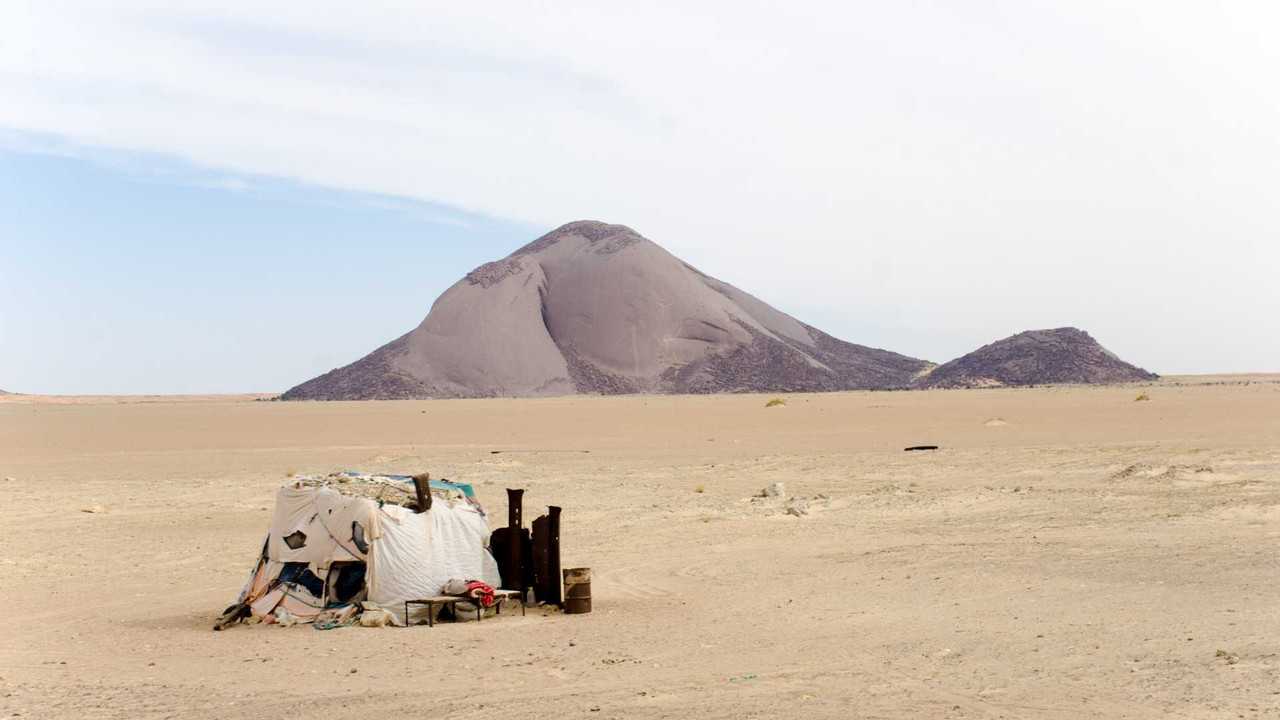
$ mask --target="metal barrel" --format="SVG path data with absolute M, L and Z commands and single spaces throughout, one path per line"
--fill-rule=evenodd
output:
M 563 612 L 567 614 L 577 614 L 590 613 L 592 608 L 591 599 L 591 568 L 569 568 L 563 570 L 564 591 Z

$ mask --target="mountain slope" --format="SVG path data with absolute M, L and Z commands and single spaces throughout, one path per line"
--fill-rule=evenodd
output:
M 741 290 L 703 274 L 625 226 L 581 220 L 562 226 L 498 261 L 479 266 L 439 297 L 419 327 L 350 365 L 326 373 L 285 392 L 283 399 L 366 399 L 564 395 L 578 393 L 694 393 L 768 391 L 805 391 L 907 387 L 928 362 L 838 340 L 777 310 Z
M 975 387 L 1031 385 L 1065 383 L 1098 384 L 1126 382 L 1156 379 L 1156 375 L 1121 360 L 1103 347 L 1086 332 L 1072 327 L 1026 331 L 984 346 L 966 355 L 939 366 L 921 377 L 916 384 L 920 387 Z

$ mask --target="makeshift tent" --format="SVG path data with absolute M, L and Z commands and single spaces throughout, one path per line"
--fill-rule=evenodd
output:
M 436 596 L 450 579 L 479 580 L 496 588 L 500 585 L 499 569 L 488 547 L 489 533 L 485 515 L 469 486 L 434 480 L 430 482 L 431 501 L 427 509 L 419 509 L 412 478 L 343 472 L 322 478 L 300 477 L 279 488 L 270 526 L 259 560 L 234 605 L 228 608 L 214 629 L 251 617 L 264 622 L 307 622 L 334 617 L 351 617 L 350 606 L 363 600 L 391 612 L 396 625 L 405 623 L 404 600 Z M 415 608 L 411 622 L 423 621 L 428 610 Z

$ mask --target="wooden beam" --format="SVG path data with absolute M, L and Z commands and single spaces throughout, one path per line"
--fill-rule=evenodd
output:
M 417 506 L 416 513 L 422 513 L 431 508 L 432 504 L 432 497 L 429 482 L 430 477 L 429 473 L 424 473 L 412 477 L 415 488 L 417 499 Z

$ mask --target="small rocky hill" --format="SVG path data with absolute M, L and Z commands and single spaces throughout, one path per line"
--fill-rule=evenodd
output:
M 1084 384 L 1107 384 L 1157 379 L 1157 375 L 1123 361 L 1102 346 L 1086 332 L 1072 327 L 1026 331 L 984 346 L 968 354 L 939 366 L 920 377 L 915 384 L 919 387 L 977 387 L 1018 386 L 1067 383 Z

